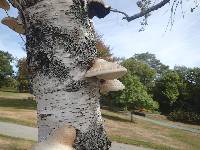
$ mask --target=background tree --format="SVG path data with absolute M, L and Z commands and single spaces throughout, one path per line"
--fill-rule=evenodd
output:
M 178 74 L 174 71 L 169 70 L 165 72 L 164 72 L 158 80 L 156 81 L 154 91 L 154 99 L 158 101 L 159 103 L 161 112 L 165 113 L 169 113 L 172 109 L 173 104 L 175 103 L 178 98 L 179 94 L 179 89 L 180 79 Z
M 171 119 L 177 121 L 192 123 L 196 124 L 200 124 L 200 101 L 199 97 L 200 89 L 199 79 L 200 75 L 200 68 L 188 68 L 184 66 L 176 66 L 174 69 L 178 74 L 181 80 L 181 83 L 179 87 L 179 95 L 178 99 L 175 103 L 172 111 L 169 115 L 169 119 Z
M 11 64 L 14 59 L 14 58 L 10 53 L 2 51 L 1 49 L 0 52 L 0 87 L 4 86 L 11 80 L 8 78 L 12 76 L 14 71 L 13 72 L 13 68 Z
M 127 68 L 128 71 L 131 75 L 136 76 L 137 76 L 142 84 L 150 91 L 154 84 L 155 74 L 156 76 L 156 71 L 152 68 L 150 67 L 146 64 L 133 58 L 129 58 L 131 59 L 127 59 L 122 62 L 122 65 Z
M 146 53 L 136 54 L 133 56 L 133 58 L 139 61 L 141 61 L 146 64 L 148 64 L 151 68 L 155 69 L 158 76 L 164 72 L 165 71 L 169 69 L 169 66 L 167 66 L 160 62 L 161 61 L 157 59 L 155 55 L 156 54 L 152 54 L 147 52 Z
M 111 106 L 110 108 L 113 108 L 113 106 L 127 110 L 131 110 L 142 109 L 144 108 L 148 110 L 153 110 L 158 109 L 158 105 L 154 100 L 153 102 L 152 96 L 150 91 L 154 84 L 154 79 L 156 74 L 155 70 L 150 67 L 142 62 L 131 58 L 130 59 L 126 59 L 121 62 L 122 65 L 127 68 L 128 72 L 127 75 L 120 79 L 120 81 L 124 84 L 126 88 L 122 91 L 116 92 L 111 92 L 107 95 L 102 97 L 102 103 L 106 105 Z
M 142 109 L 144 108 L 148 110 L 153 110 L 158 109 L 158 105 L 151 97 L 147 92 L 145 87 L 144 86 L 140 81 L 138 77 L 133 75 L 127 74 L 129 75 L 127 75 L 121 79 L 122 83 L 124 84 L 126 88 L 122 91 L 120 92 L 115 96 L 112 98 L 116 100 L 116 104 L 117 103 L 123 106 L 125 110 L 133 110 Z
M 101 36 L 96 33 L 96 45 L 97 53 L 97 57 L 100 58 L 110 61 L 113 59 L 111 58 L 112 56 L 110 47 L 107 45 L 105 43 L 102 39 L 102 36 Z
M 19 92 L 30 92 L 31 88 L 30 90 L 30 76 L 28 70 L 27 66 L 28 67 L 27 63 L 26 58 L 22 58 L 18 60 L 18 64 L 17 65 L 18 69 L 17 78 L 18 84 L 18 88 Z
M 179 91 L 181 95 L 180 97 L 179 95 L 179 108 L 185 111 L 194 112 L 200 113 L 200 98 L 199 100 L 200 92 L 200 68 L 187 68 L 187 69 L 182 67 L 180 68 L 179 66 L 178 70 L 176 67 L 176 71 L 178 71 L 180 77 L 182 77 L 183 86 L 181 86 L 179 87 Z M 184 72 L 183 70 L 184 68 Z

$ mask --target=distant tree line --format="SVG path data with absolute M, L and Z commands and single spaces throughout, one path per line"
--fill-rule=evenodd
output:
M 28 71 L 26 58 L 22 58 L 18 60 L 17 66 L 18 70 L 17 74 L 18 88 L 19 92 L 31 92 L 30 76 Z
M 3 87 L 16 89 L 20 92 L 29 92 L 30 90 L 29 86 L 30 86 L 29 76 L 27 68 L 27 65 L 26 58 L 23 58 L 18 60 L 12 56 L 13 55 L 7 52 L 3 52 L 5 51 L 0 50 L 0 88 L 4 88 Z M 13 66 L 14 62 L 16 62 L 17 60 L 17 64 L 16 67 L 18 68 L 18 72 L 16 73 L 14 73 Z
M 126 86 L 125 90 L 118 92 L 111 92 L 108 94 L 102 96 L 102 102 L 104 105 L 111 106 L 111 108 L 116 107 L 126 110 L 132 111 L 135 110 L 158 111 L 165 115 L 167 115 L 169 119 L 179 121 L 197 124 L 200 124 L 200 68 L 188 68 L 184 66 L 175 66 L 174 69 L 169 69 L 169 66 L 163 64 L 156 58 L 154 54 L 146 53 L 136 54 L 132 57 L 128 59 L 122 59 L 121 64 L 128 69 L 127 75 L 121 78 L 121 82 Z
M 15 87 L 17 83 L 16 82 L 15 77 L 14 79 L 13 73 L 14 73 L 12 65 L 11 65 L 15 59 L 12 55 L 7 52 L 5 52 L 1 50 L 0 51 L 0 88 L 4 86 L 11 87 Z

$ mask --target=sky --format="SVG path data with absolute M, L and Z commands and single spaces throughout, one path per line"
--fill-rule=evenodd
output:
M 176 13 L 175 22 L 171 31 L 169 27 L 166 31 L 166 29 L 170 16 L 170 6 L 168 5 L 164 7 L 157 11 L 153 12 L 148 21 L 148 25 L 143 32 L 138 32 L 141 27 L 140 23 L 141 19 L 139 19 L 129 22 L 122 20 L 123 15 L 116 13 L 111 13 L 103 19 L 94 18 L 93 21 L 96 30 L 99 34 L 103 35 L 103 41 L 111 47 L 113 55 L 119 57 L 124 57 L 128 58 L 132 56 L 136 53 L 140 53 L 147 52 L 155 54 L 157 58 L 161 60 L 162 63 L 169 65 L 171 69 L 176 65 L 183 65 L 189 67 L 200 67 L 200 29 L 199 31 L 200 23 L 200 9 L 197 9 L 192 13 L 189 11 L 193 4 L 185 0 L 183 6 L 183 10 L 179 7 Z M 20 36 L 5 26 L 0 23 L 0 49 L 9 52 L 18 58 L 26 57 L 26 54 L 23 48 L 25 44 L 20 37 Z M 132 15 L 139 12 L 138 8 L 136 6 L 136 0 L 106 0 L 107 4 L 114 8 L 125 12 L 128 14 Z M 14 9 L 12 9 L 8 12 L 10 16 L 17 16 L 17 11 Z M 6 14 L 1 8 L 0 13 L 0 19 L 7 16 Z

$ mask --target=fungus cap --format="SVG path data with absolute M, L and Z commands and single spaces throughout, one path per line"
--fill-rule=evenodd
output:
M 26 34 L 25 33 L 24 25 L 19 21 L 19 19 L 11 17 L 5 17 L 7 18 L 3 18 L 1 22 L 3 22 L 1 23 L 7 26 L 11 29 L 18 33 L 22 34 Z
M 124 89 L 125 89 L 125 87 L 119 80 L 115 79 L 116 80 L 105 80 L 100 86 L 100 93 L 105 94 L 103 93 L 107 93 L 111 91 L 120 91 Z
M 64 125 L 64 126 L 54 131 L 54 132 L 51 138 L 52 138 L 53 141 L 63 144 L 68 145 L 73 145 L 74 143 L 74 141 L 76 137 L 76 132 L 75 128 L 69 125 Z
M 86 72 L 85 77 L 96 77 L 100 79 L 109 80 L 111 80 L 119 78 L 123 76 L 127 71 L 127 69 L 122 66 L 118 64 L 113 62 L 109 62 L 105 60 L 101 59 L 96 59 L 94 62 L 93 66 Z
M 55 130 L 47 139 L 47 140 L 41 142 L 34 145 L 30 150 L 74 150 L 73 146 L 75 138 L 76 138 L 76 132 L 75 128 L 72 127 L 68 125 L 64 125 L 64 126 Z
M 9 3 L 5 0 L 0 0 L 0 8 L 1 8 L 8 11 L 10 8 L 10 7 Z

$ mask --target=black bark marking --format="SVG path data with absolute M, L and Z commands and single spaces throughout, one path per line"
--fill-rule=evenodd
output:
M 96 57 L 96 53 L 97 51 L 95 45 L 96 44 L 92 34 L 91 32 L 89 36 L 91 36 L 90 40 L 82 40 L 78 45 L 77 42 L 78 42 L 76 37 L 78 32 L 76 28 L 74 31 L 70 31 L 59 29 L 58 27 L 54 27 L 50 25 L 47 25 L 39 21 L 36 23 L 30 23 L 31 25 L 29 30 L 27 31 L 31 32 L 27 35 L 27 57 L 28 63 L 31 68 L 30 67 L 30 72 L 32 72 L 32 75 L 39 71 L 46 74 L 54 74 L 53 76 L 63 78 L 67 78 L 66 76 L 64 77 L 60 76 L 62 75 L 67 75 L 70 70 L 70 68 L 65 68 L 65 66 L 62 62 L 58 60 L 53 60 L 55 59 L 54 57 L 55 53 L 54 48 L 55 45 L 61 45 L 61 43 L 63 47 L 65 52 L 70 54 L 69 58 L 73 58 L 75 59 L 74 64 L 71 65 L 74 67 L 83 67 L 80 69 L 87 69 L 89 65 L 90 62 Z M 58 73 L 58 75 L 57 75 L 54 73 Z
M 64 91 L 71 92 L 76 92 L 80 90 L 82 88 L 87 86 L 88 85 L 86 81 L 72 81 L 70 84 L 65 87 Z
M 89 128 L 89 131 L 85 133 L 80 133 L 82 132 L 78 130 L 76 131 L 77 133 L 76 138 L 74 146 L 76 150 L 109 150 L 110 146 L 111 148 L 111 143 L 107 136 L 105 131 L 103 127 L 103 125 L 91 124 Z
M 43 120 L 47 120 L 45 119 L 49 116 L 52 116 L 52 114 L 39 114 L 40 119 Z

